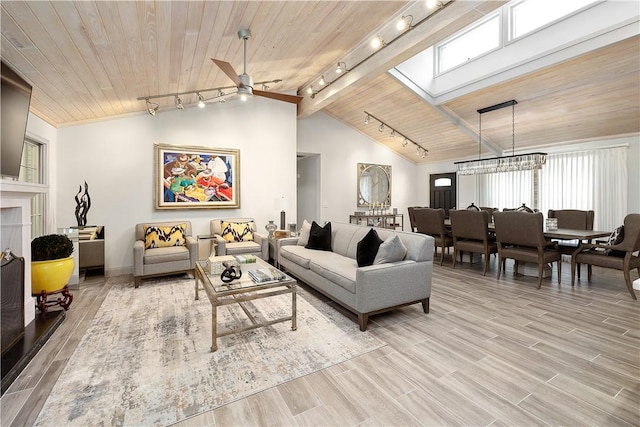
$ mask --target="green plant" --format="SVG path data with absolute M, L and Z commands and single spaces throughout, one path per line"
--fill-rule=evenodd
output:
M 65 258 L 71 256 L 73 249 L 73 243 L 66 235 L 58 234 L 51 234 L 38 237 L 32 240 L 31 245 L 31 253 L 32 261 L 44 261 Z

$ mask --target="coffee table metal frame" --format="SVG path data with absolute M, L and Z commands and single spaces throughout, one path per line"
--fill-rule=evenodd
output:
M 217 338 L 291 320 L 293 332 L 297 329 L 296 314 L 296 280 L 286 275 L 285 279 L 273 282 L 261 283 L 254 283 L 248 274 L 249 270 L 260 268 L 275 268 L 261 259 L 257 259 L 255 263 L 239 264 L 242 270 L 242 277 L 229 283 L 222 282 L 218 273 L 211 273 L 213 264 L 224 261 L 235 261 L 234 256 L 220 256 L 197 261 L 195 271 L 195 299 L 199 300 L 199 287 L 197 283 L 201 282 L 212 306 L 212 342 L 211 351 L 214 352 L 218 349 Z M 242 302 L 266 298 L 284 294 L 292 294 L 292 307 L 291 316 L 284 317 L 264 322 L 258 322 Z M 217 326 L 217 307 L 237 303 L 241 307 L 250 320 L 252 324 L 241 328 L 230 329 L 219 333 Z

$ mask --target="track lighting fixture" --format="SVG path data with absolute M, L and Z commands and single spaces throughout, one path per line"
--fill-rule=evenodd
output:
M 307 93 L 310 95 L 314 94 L 313 93 L 313 87 L 311 84 L 307 89 Z
M 203 96 L 199 93 L 197 93 L 198 105 L 199 108 L 205 108 L 206 104 L 205 104 Z
M 184 109 L 184 105 L 183 105 L 182 101 L 179 96 L 176 95 L 174 101 L 175 105 L 177 109 L 182 110 Z
M 377 131 L 382 132 L 387 128 L 391 130 L 390 135 L 391 138 L 398 136 L 402 138 L 402 147 L 406 147 L 410 141 L 416 148 L 416 155 L 421 156 L 423 159 L 428 154 L 428 150 L 417 143 L 411 140 L 403 134 L 376 117 L 372 115 L 368 112 L 364 111 L 365 115 L 365 119 L 364 121 L 365 125 L 370 124 L 370 119 L 374 119 L 380 123 Z
M 151 102 L 148 97 L 146 100 L 146 104 L 148 112 L 151 116 L 155 116 L 157 111 L 158 111 L 159 105 L 159 104 Z
M 311 92 L 310 95 L 313 98 L 325 89 L 334 83 L 343 76 L 345 72 L 352 71 L 367 61 L 382 50 L 412 30 L 429 20 L 437 11 L 429 13 L 413 24 L 414 16 L 409 14 L 401 17 L 396 23 L 396 27 L 399 32 L 393 39 L 386 42 L 379 33 L 371 42 L 371 46 L 374 48 L 373 52 L 367 49 L 367 55 L 349 69 L 346 68 L 345 62 L 337 62 L 335 71 L 338 76 L 331 81 L 326 81 L 323 74 L 318 82 L 320 87 L 316 90 Z M 425 0 L 428 9 L 432 9 L 436 8 L 441 9 L 454 2 L 450 0 Z
M 207 99 L 206 100 L 203 93 L 216 91 L 219 95 L 208 99 L 211 100 L 224 96 L 223 90 L 232 89 L 236 90 L 242 100 L 252 95 L 253 87 L 248 86 L 239 88 L 236 86 L 226 86 L 224 87 L 220 87 L 164 94 L 148 96 L 138 97 L 137 100 L 146 102 L 147 112 L 154 117 L 159 108 L 160 105 L 150 100 L 155 99 L 173 97 L 175 106 L 178 109 L 184 109 L 184 104 L 181 97 L 188 95 L 195 95 L 197 102 L 198 108 L 205 108 Z M 280 78 L 275 80 L 256 82 L 255 85 L 261 85 L 264 91 L 269 88 L 268 84 L 273 83 L 279 83 L 283 81 Z M 227 100 L 223 98 L 218 101 L 223 103 Z M 235 91 L 228 93 L 230 94 L 235 93 Z

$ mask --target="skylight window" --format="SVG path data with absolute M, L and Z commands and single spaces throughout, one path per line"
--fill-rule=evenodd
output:
M 565 0 L 559 1 L 524 0 L 517 2 L 512 2 L 513 4 L 509 6 L 509 14 L 510 30 L 509 39 L 511 40 L 520 37 L 546 25 L 574 12 L 588 5 L 596 2 L 596 0 Z
M 500 18 L 499 13 L 495 13 L 486 19 L 459 33 L 450 39 L 437 46 L 436 50 L 437 54 L 437 73 L 441 73 L 460 65 L 496 48 L 500 47 Z

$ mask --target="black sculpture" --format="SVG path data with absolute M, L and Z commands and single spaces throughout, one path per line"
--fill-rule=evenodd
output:
M 90 196 L 88 192 L 88 185 L 86 181 L 84 183 L 84 194 L 82 194 L 81 198 L 77 197 L 82 193 L 82 185 L 79 186 L 79 191 L 75 196 L 75 200 L 77 204 L 75 211 L 75 215 L 78 223 L 78 227 L 82 227 L 86 226 L 87 222 L 87 214 L 89 209 L 91 205 L 91 201 Z

